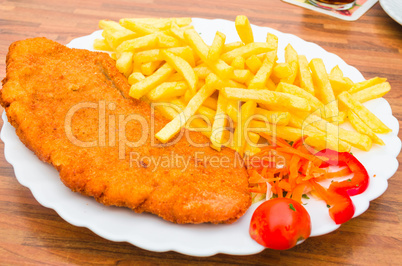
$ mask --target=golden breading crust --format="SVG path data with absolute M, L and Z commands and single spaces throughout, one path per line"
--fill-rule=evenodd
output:
M 125 77 L 118 72 L 113 61 L 107 54 L 69 48 L 44 38 L 34 38 L 12 43 L 7 58 L 7 74 L 3 82 L 0 98 L 1 105 L 5 108 L 9 121 L 16 129 L 17 134 L 23 143 L 35 153 L 41 160 L 51 164 L 59 171 L 62 182 L 72 190 L 93 197 L 98 201 L 106 205 L 126 206 L 137 212 L 150 212 L 175 223 L 230 223 L 242 216 L 251 204 L 246 171 L 233 151 L 225 148 L 219 154 L 207 145 L 203 147 L 195 147 L 193 143 L 208 143 L 208 139 L 199 133 L 182 130 L 186 135 L 173 145 L 162 147 L 155 147 L 159 142 L 152 136 L 169 121 L 157 114 L 151 116 L 151 107 L 146 103 L 128 97 L 129 86 Z M 142 145 L 132 147 L 136 141 L 143 141 Z

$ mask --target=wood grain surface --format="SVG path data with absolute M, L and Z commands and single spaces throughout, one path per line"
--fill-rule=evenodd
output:
M 265 250 L 259 254 L 247 256 L 235 256 L 219 254 L 211 257 L 200 258 L 183 255 L 175 252 L 156 253 L 141 249 L 126 243 L 116 243 L 103 239 L 85 228 L 76 227 L 66 222 L 54 211 L 41 206 L 34 198 L 29 190 L 18 183 L 12 167 L 4 158 L 4 143 L 0 143 L 0 264 L 10 265 L 25 264 L 140 264 L 144 265 L 163 264 L 242 264 L 279 264 L 284 265 L 305 264 L 396 265 L 402 263 L 402 172 L 400 168 L 389 181 L 389 188 L 382 196 L 371 202 L 369 209 L 362 215 L 346 223 L 333 233 L 308 239 L 301 245 L 287 251 Z M 78 1 L 10 0 L 0 2 L 0 79 L 5 77 L 5 59 L 9 45 L 14 41 L 37 36 L 44 36 L 64 44 L 77 37 L 96 31 L 99 19 L 117 20 L 123 17 L 171 17 L 183 16 L 234 20 L 237 14 L 247 15 L 253 24 L 271 27 L 283 32 L 294 34 L 307 41 L 315 42 L 323 48 L 340 56 L 349 64 L 358 68 L 367 79 L 376 76 L 387 77 L 392 86 L 392 91 L 385 97 L 391 104 L 394 116 L 400 121 L 402 117 L 402 26 L 393 21 L 383 10 L 378 3 L 356 22 L 347 22 L 276 0 L 234 0 L 228 1 L 206 0 L 124 0 L 110 1 L 100 0 Z

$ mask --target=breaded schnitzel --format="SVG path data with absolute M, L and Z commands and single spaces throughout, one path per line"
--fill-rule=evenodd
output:
M 157 113 L 152 114 L 150 106 L 145 102 L 133 99 L 128 96 L 129 86 L 126 79 L 115 67 L 115 63 L 107 54 L 69 48 L 44 38 L 34 38 L 12 43 L 7 58 L 7 74 L 3 82 L 0 98 L 1 105 L 5 108 L 10 123 L 14 126 L 21 141 L 43 161 L 51 164 L 59 171 L 62 182 L 72 190 L 93 197 L 103 204 L 129 207 L 137 212 L 150 212 L 175 223 L 230 223 L 242 216 L 251 204 L 246 170 L 240 163 L 236 163 L 236 155 L 231 149 L 225 149 L 218 152 L 205 145 L 201 147 L 195 147 L 194 143 L 208 143 L 208 139 L 200 133 L 182 130 L 189 138 L 183 137 L 173 145 L 162 145 L 154 139 L 153 132 L 157 132 L 169 121 Z

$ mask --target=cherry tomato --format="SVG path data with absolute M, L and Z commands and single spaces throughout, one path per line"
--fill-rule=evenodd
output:
M 255 211 L 251 220 L 249 231 L 251 237 L 260 244 L 268 248 L 280 250 L 284 250 L 294 247 L 299 240 L 306 239 L 310 236 L 311 230 L 311 222 L 309 214 L 301 204 L 292 199 L 286 198 L 275 198 L 262 203 Z

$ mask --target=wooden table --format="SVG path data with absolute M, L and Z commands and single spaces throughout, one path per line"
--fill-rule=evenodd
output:
M 402 212 L 402 172 L 400 168 L 389 181 L 389 187 L 385 194 L 370 203 L 370 208 L 365 213 L 341 226 L 339 230 L 323 236 L 308 239 L 305 243 L 287 251 L 266 250 L 256 255 L 244 256 L 217 255 L 205 258 L 191 257 L 174 252 L 158 253 L 147 251 L 125 243 L 117 243 L 106 240 L 96 235 L 87 229 L 73 226 L 67 223 L 52 210 L 41 206 L 33 197 L 30 191 L 18 183 L 14 175 L 13 168 L 6 162 L 3 151 L 0 155 L 0 264 L 90 264 L 94 263 L 115 264 L 152 264 L 156 263 L 187 264 L 221 263 L 238 264 L 302 264 L 398 264 L 402 262 L 402 232 L 401 228 Z M 385 98 L 390 102 L 395 116 L 401 121 L 402 115 L 401 93 L 402 89 L 402 27 L 387 16 L 378 3 L 372 9 L 356 22 L 347 22 L 275 0 L 235 0 L 227 1 L 205 0 L 165 0 L 107 1 L 103 0 L 81 1 L 51 1 L 37 0 L 5 1 L 1 0 L 0 8 L 0 78 L 5 76 L 5 59 L 8 47 L 14 41 L 37 36 L 44 36 L 64 44 L 77 37 L 89 34 L 97 29 L 98 20 L 105 18 L 115 20 L 125 17 L 163 17 L 182 16 L 229 19 L 233 21 L 238 14 L 247 15 L 253 24 L 271 27 L 283 32 L 294 34 L 308 41 L 314 42 L 331 52 L 339 55 L 349 64 L 358 68 L 367 79 L 376 76 L 387 77 L 393 89 Z M 0 151 L 4 150 L 4 144 L 0 142 Z

